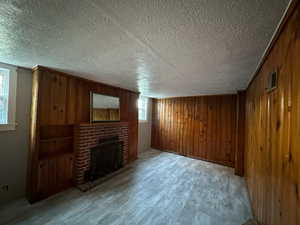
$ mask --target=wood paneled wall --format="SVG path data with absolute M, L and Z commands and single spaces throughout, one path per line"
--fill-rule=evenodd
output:
M 90 92 L 95 92 L 100 94 L 118 97 L 120 98 L 120 121 L 129 122 L 129 137 L 131 145 L 129 149 L 130 155 L 129 160 L 131 161 L 137 158 L 137 140 L 138 118 L 138 112 L 136 104 L 138 97 L 138 93 L 92 81 L 73 76 L 43 67 L 37 67 L 37 76 L 39 76 L 40 81 L 39 96 L 40 94 L 38 115 L 40 127 L 49 126 L 44 128 L 50 129 L 53 124 L 54 126 L 61 125 L 70 125 L 90 122 Z
M 91 81 L 39 66 L 33 70 L 33 96 L 31 130 L 31 145 L 29 153 L 28 180 L 28 198 L 32 202 L 42 199 L 60 191 L 72 185 L 73 173 L 74 143 L 74 125 L 81 123 L 90 123 L 90 92 L 95 92 L 101 94 L 118 97 L 120 98 L 120 120 L 123 122 L 128 122 L 128 162 L 137 159 L 138 129 L 138 114 L 137 105 L 138 93 L 115 87 Z
M 94 108 L 93 111 L 93 121 L 116 121 L 120 120 L 119 109 L 112 108 L 106 109 L 108 108 Z
M 152 148 L 174 152 L 183 155 L 193 157 L 210 161 L 233 167 L 235 158 L 236 114 L 236 95 L 222 95 L 218 96 L 185 97 L 164 99 L 153 99 L 152 137 L 151 144 Z
M 138 93 L 104 84 L 84 79 L 43 67 L 39 66 L 38 68 L 38 74 L 40 81 L 40 109 L 39 113 L 40 119 L 39 126 L 58 125 L 71 125 L 81 123 L 86 123 L 90 122 L 90 92 L 111 96 L 120 97 L 120 121 L 129 123 L 129 137 L 131 145 L 129 149 L 130 155 L 129 160 L 131 161 L 137 159 L 137 141 L 138 119 L 138 112 L 136 103 L 139 95 Z
M 244 176 L 244 166 L 245 160 L 244 162 L 245 142 L 245 107 L 246 95 L 246 91 L 238 91 L 237 98 L 237 114 L 236 127 L 237 131 L 236 140 L 236 144 L 235 165 L 235 174 L 239 176 Z
M 300 10 L 299 1 L 295 1 L 294 7 L 282 30 L 253 81 L 250 85 L 247 91 L 246 104 L 246 156 L 245 173 L 253 209 L 255 216 L 261 224 L 268 225 L 300 225 Z M 268 93 L 266 90 L 269 74 L 277 70 L 278 72 L 278 87 L 274 90 Z

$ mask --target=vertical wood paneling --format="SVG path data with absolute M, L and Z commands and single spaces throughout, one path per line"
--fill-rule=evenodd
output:
M 153 99 L 152 126 L 152 147 L 157 149 L 175 152 L 179 154 L 211 161 L 230 166 L 234 166 L 236 121 L 236 95 L 226 95 L 222 96 L 211 96 L 189 97 L 162 99 Z
M 298 2 L 277 39 L 253 81 L 251 83 L 247 90 L 246 103 L 246 130 L 245 163 L 245 173 L 253 209 L 255 216 L 261 224 L 270 225 L 300 225 L 300 150 L 300 65 L 299 61 L 300 57 L 300 7 Z M 270 92 L 266 91 L 269 73 L 278 70 L 278 85 L 276 89 Z
M 33 99 L 32 116 L 31 146 L 29 154 L 28 173 L 28 198 L 31 203 L 51 195 L 71 186 L 71 182 L 73 174 L 74 134 L 73 129 L 76 124 L 90 122 L 90 92 L 95 92 L 106 95 L 115 96 L 120 98 L 120 115 L 121 121 L 128 122 L 128 156 L 124 156 L 130 161 L 137 159 L 138 129 L 138 116 L 137 103 L 138 93 L 79 78 L 47 68 L 42 67 L 38 67 L 34 69 Z M 39 92 L 37 96 L 37 89 Z
M 129 140 L 128 149 L 128 154 L 129 154 L 128 158 L 129 162 L 136 160 L 138 156 L 137 155 L 138 151 L 137 146 L 138 148 L 138 112 L 137 105 L 138 95 L 134 93 L 129 93 L 129 101 L 128 106 L 127 104 L 129 114 L 128 119 L 128 142 Z
M 246 95 L 246 91 L 239 91 L 237 97 L 237 134 L 239 134 L 240 135 L 236 135 L 236 144 L 235 165 L 235 174 L 241 176 L 245 175 L 244 174 L 244 168 L 245 160 L 244 162 L 245 142 L 245 107 Z
M 69 80 L 68 78 L 67 96 L 68 101 L 67 102 L 66 109 L 66 116 L 67 124 L 72 124 L 76 123 L 76 113 L 74 113 L 77 109 L 77 94 L 78 96 L 77 80 L 73 78 L 70 78 Z

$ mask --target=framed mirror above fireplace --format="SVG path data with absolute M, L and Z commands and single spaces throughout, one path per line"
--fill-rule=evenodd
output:
M 90 92 L 90 121 L 91 123 L 102 122 L 119 122 L 120 120 L 120 102 L 119 97 L 116 97 L 99 94 L 94 92 Z

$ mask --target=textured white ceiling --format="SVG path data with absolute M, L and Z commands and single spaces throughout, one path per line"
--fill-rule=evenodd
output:
M 138 91 L 143 95 L 151 97 L 161 97 L 232 93 L 245 88 L 259 61 L 288 4 L 289 0 L 143 0 L 74 0 L 70 1 L 54 0 L 1 0 L 0 5 L 0 62 L 26 67 L 41 65 L 76 74 L 86 78 Z

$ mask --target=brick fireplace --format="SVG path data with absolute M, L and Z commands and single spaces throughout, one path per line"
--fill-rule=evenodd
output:
M 75 185 L 79 185 L 85 183 L 85 174 L 90 168 L 90 154 L 91 148 L 97 147 L 99 140 L 116 136 L 118 136 L 119 140 L 123 142 L 123 165 L 126 165 L 128 161 L 128 122 L 117 122 L 115 123 L 104 123 L 82 124 L 78 125 L 75 129 Z

